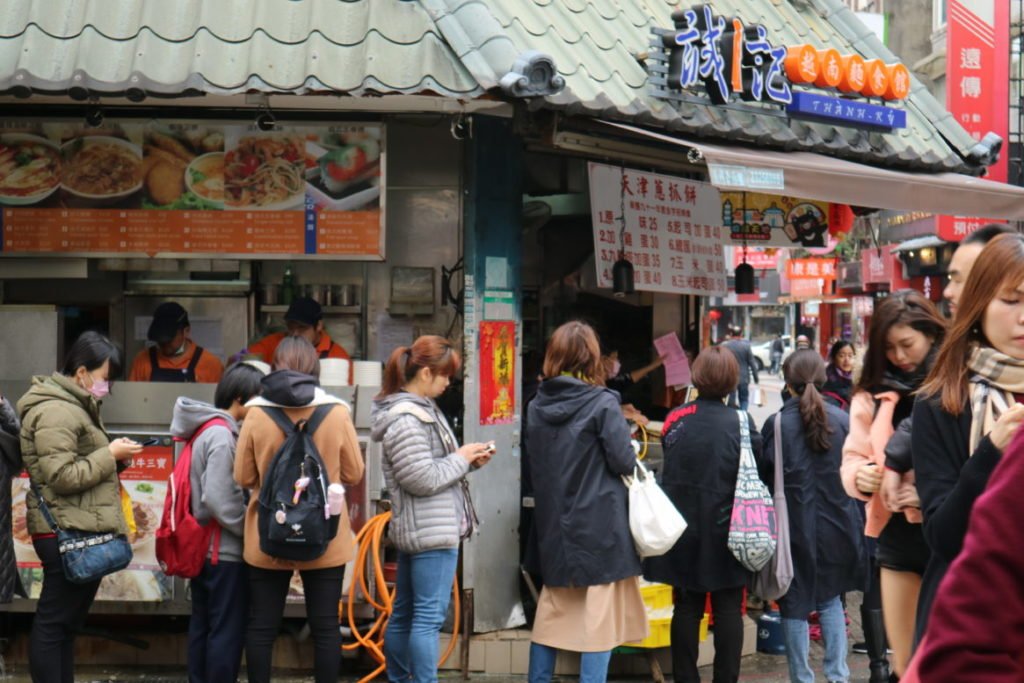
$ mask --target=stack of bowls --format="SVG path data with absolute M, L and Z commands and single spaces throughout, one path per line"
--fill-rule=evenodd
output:
M 382 385 L 382 367 L 381 363 L 374 361 L 354 361 L 353 366 L 354 384 L 358 386 L 367 386 L 378 387 Z
M 329 358 L 320 360 L 320 383 L 324 386 L 349 386 L 350 362 L 345 359 L 339 359 Z

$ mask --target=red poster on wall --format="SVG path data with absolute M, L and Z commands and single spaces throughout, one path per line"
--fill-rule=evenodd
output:
M 961 126 L 967 130 L 975 140 L 979 140 L 992 131 L 1006 141 L 1009 135 L 1009 61 L 1010 3 L 1005 0 L 948 0 L 947 51 L 947 108 Z M 959 241 L 989 220 L 982 218 L 941 215 L 938 219 L 938 235 L 945 240 Z M 988 168 L 987 179 L 1006 183 L 1008 175 L 1008 155 L 1004 149 L 998 162 Z
M 479 335 L 480 343 L 480 425 L 509 424 L 513 422 L 515 405 L 515 360 L 516 354 L 515 323 L 511 321 L 482 321 L 480 325 Z

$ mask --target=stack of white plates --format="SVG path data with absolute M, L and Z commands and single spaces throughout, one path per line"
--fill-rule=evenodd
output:
M 345 386 L 349 385 L 350 363 L 347 359 L 339 359 L 329 358 L 320 360 L 320 384 L 326 386 Z
M 353 365 L 354 371 L 354 384 L 358 386 L 369 386 L 378 387 L 382 385 L 382 366 L 379 362 L 373 361 L 354 361 Z

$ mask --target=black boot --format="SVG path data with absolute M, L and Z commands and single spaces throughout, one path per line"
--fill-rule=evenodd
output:
M 862 624 L 870 662 L 869 667 L 870 674 L 869 683 L 890 683 L 890 670 L 886 654 L 887 647 L 883 615 L 881 609 L 866 609 L 862 607 L 861 612 Z

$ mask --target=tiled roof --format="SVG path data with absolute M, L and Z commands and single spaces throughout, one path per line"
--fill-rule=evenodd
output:
M 20 87 L 56 92 L 79 88 L 99 93 L 121 92 L 133 89 L 162 94 L 177 94 L 189 90 L 226 94 L 256 90 L 300 93 L 337 90 L 356 96 L 373 93 L 435 94 L 464 98 L 479 96 L 484 91 L 450 49 L 421 3 L 396 0 L 105 0 L 6 0 L 0 16 L 0 91 Z
M 962 158 L 974 142 L 916 78 L 906 105 L 909 128 L 893 133 L 867 132 L 698 104 L 671 105 L 650 95 L 643 59 L 649 48 L 652 27 L 671 28 L 671 11 L 696 4 L 695 0 L 179 0 L 7 0 L 0 21 L 0 92 L 21 87 L 47 92 L 116 93 L 134 89 L 150 93 L 275 91 L 301 93 L 332 91 L 357 96 L 376 93 L 435 94 L 466 99 L 500 91 L 515 63 L 532 50 L 549 55 L 566 86 L 528 100 L 530 106 L 553 108 L 574 114 L 620 120 L 697 137 L 788 150 L 814 151 L 864 162 L 924 171 L 976 172 Z M 709 0 L 717 13 L 765 25 L 774 44 L 812 43 L 891 62 L 896 60 L 839 0 Z
M 671 12 L 697 4 L 696 0 L 425 0 L 429 5 L 445 4 L 450 17 L 481 16 L 487 9 L 502 29 L 492 32 L 493 40 L 510 40 L 517 50 L 532 48 L 551 55 L 567 85 L 561 92 L 545 97 L 542 104 L 576 114 L 623 120 L 695 136 L 790 150 L 815 151 L 860 161 L 927 171 L 970 171 L 961 156 L 974 142 L 916 78 L 907 102 L 908 128 L 894 133 L 865 132 L 823 124 L 789 121 L 779 117 L 756 116 L 732 109 L 695 104 L 671 105 L 649 95 L 646 70 L 642 60 L 651 41 L 651 27 L 671 28 Z M 774 44 L 809 43 L 818 47 L 827 46 L 890 62 L 898 61 L 839 0 L 709 0 L 718 15 L 741 17 L 746 24 L 764 24 Z M 452 44 L 460 56 L 468 52 L 486 56 L 487 37 L 475 36 L 471 46 Z M 483 83 L 480 71 L 473 69 L 474 76 Z M 497 70 L 503 62 L 491 63 L 491 70 Z

